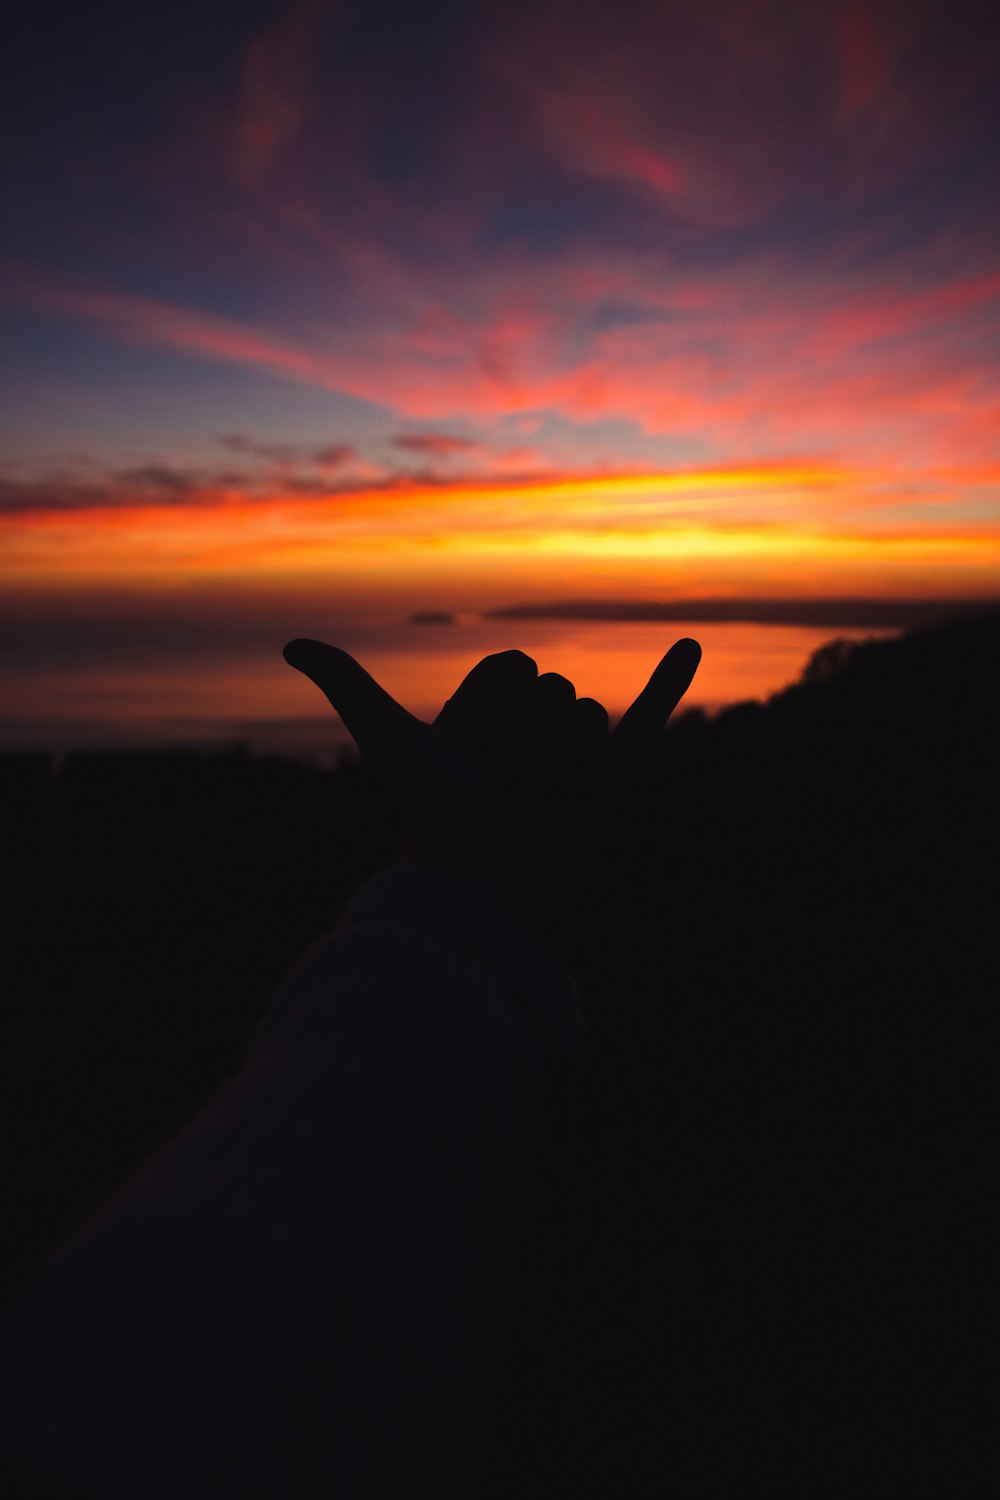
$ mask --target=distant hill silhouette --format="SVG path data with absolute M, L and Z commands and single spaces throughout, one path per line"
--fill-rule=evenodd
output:
M 887 1495 L 901 1453 L 916 1475 L 932 1463 L 933 1420 L 971 1423 L 983 1395 L 960 1351 L 975 1332 L 984 1247 L 977 1207 L 993 1188 L 983 1146 L 995 1096 L 997 737 L 993 709 L 1000 617 L 988 616 L 865 644 L 830 643 L 813 656 L 799 683 L 765 704 L 740 704 L 714 717 L 684 713 L 664 737 L 663 787 L 682 791 L 651 808 L 641 843 L 616 854 L 574 939 L 590 1031 L 585 1069 L 553 1099 L 529 1262 L 508 1453 L 489 1458 L 482 1494 L 553 1495 Z M 159 1141 L 176 1129 L 236 1065 L 281 976 L 391 847 L 392 830 L 355 764 L 330 772 L 243 756 L 169 753 L 69 756 L 55 775 L 45 757 L 0 758 L 16 896 L 5 953 L 6 1292 Z M 948 1491 L 960 1494 L 973 1438 L 954 1451 Z

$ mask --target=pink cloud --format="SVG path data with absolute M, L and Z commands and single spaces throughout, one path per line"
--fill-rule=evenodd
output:
M 263 29 L 246 50 L 240 63 L 238 103 L 232 120 L 232 163 L 238 179 L 248 185 L 260 179 L 292 143 L 307 121 L 311 102 L 319 27 L 330 7 L 327 0 L 302 0 Z
M 668 258 L 575 250 L 557 264 L 500 258 L 470 266 L 457 295 L 460 310 L 442 301 L 426 303 L 421 314 L 380 307 L 375 283 L 366 302 L 372 323 L 327 325 L 317 319 L 307 339 L 128 294 L 28 284 L 27 295 L 34 303 L 80 318 L 125 341 L 229 363 L 340 392 L 389 408 L 396 417 L 435 424 L 516 420 L 536 429 L 542 412 L 580 423 L 615 419 L 643 432 L 708 441 L 718 453 L 805 441 L 845 449 L 889 441 L 901 451 L 938 451 L 960 418 L 975 435 L 975 458 L 987 459 L 997 443 L 986 424 L 973 422 L 977 402 L 989 399 L 992 362 L 982 343 L 986 321 L 1000 315 L 1000 274 L 986 269 L 934 280 L 912 254 L 882 262 L 877 279 L 839 263 L 835 246 L 828 261 L 815 257 L 807 275 L 796 274 L 785 250 L 759 252 L 733 267 L 676 276 Z M 403 446 L 441 456 L 474 438 L 452 436 L 444 428 L 411 436 Z M 636 309 L 622 325 L 589 324 L 593 312 L 619 305 Z
M 618 178 L 640 185 L 655 194 L 676 194 L 686 187 L 685 175 L 676 162 L 631 134 L 618 117 L 590 97 L 566 100 L 563 106 L 564 127 L 568 138 L 567 149 L 579 170 L 594 175 Z
M 889 51 L 877 28 L 874 7 L 865 0 L 849 0 L 836 18 L 838 53 L 842 74 L 842 113 L 844 117 L 850 116 L 874 100 L 886 80 L 889 62 Z
M 815 319 L 814 343 L 828 352 L 840 352 L 876 341 L 917 331 L 938 324 L 952 322 L 974 308 L 1000 300 L 1000 272 L 959 278 L 951 282 L 902 296 L 884 290 L 866 292 L 854 302 L 825 311 Z
M 828 206 L 864 182 L 896 182 L 958 118 L 979 77 L 976 61 L 933 50 L 932 11 L 923 5 L 875 7 L 818 0 L 790 22 L 783 6 L 713 4 L 697 7 L 638 4 L 623 11 L 545 3 L 505 15 L 469 65 L 479 85 L 462 144 L 448 147 L 445 205 L 375 179 L 365 157 L 366 133 L 378 120 L 379 101 L 350 88 L 329 109 L 310 83 L 310 47 L 325 8 L 305 4 L 254 43 L 243 61 L 232 119 L 263 120 L 274 138 L 295 144 L 289 171 L 270 172 L 268 148 L 246 168 L 239 212 L 227 199 L 227 214 L 267 271 L 267 328 L 123 294 L 63 294 L 63 308 L 124 339 L 307 382 L 389 407 L 395 416 L 437 424 L 537 420 L 542 411 L 580 423 L 614 418 L 650 434 L 685 434 L 723 447 L 798 429 L 848 443 L 899 423 L 943 378 L 977 374 L 969 317 L 993 304 L 988 248 L 943 254 L 902 253 L 876 274 L 856 269 L 893 227 L 863 225 L 799 256 L 793 238 L 700 272 L 695 250 L 718 229 L 753 224 L 793 197 Z M 574 234 L 555 257 L 533 252 L 515 237 L 498 249 L 486 238 L 502 187 L 515 193 L 527 156 L 547 169 L 609 180 L 663 228 L 656 252 Z M 616 302 L 645 324 L 596 332 Z
M 322 363 L 312 354 L 230 319 L 153 299 L 117 292 L 84 290 L 44 283 L 35 277 L 19 288 L 19 300 L 91 322 L 127 342 L 170 349 L 239 364 L 258 366 L 290 378 L 322 381 Z
M 658 203 L 668 219 L 702 227 L 754 223 L 800 195 L 848 200 L 884 192 L 955 139 L 962 129 L 964 109 L 992 74 L 989 50 L 954 46 L 954 33 L 964 23 L 927 2 L 875 5 L 869 0 L 819 0 L 792 13 L 782 4 L 653 5 L 641 2 L 626 9 L 545 4 L 508 15 L 492 42 L 491 69 L 519 107 L 514 126 L 571 171 L 612 176 Z

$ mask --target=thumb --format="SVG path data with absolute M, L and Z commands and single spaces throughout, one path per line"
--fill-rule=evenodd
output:
M 340 716 L 363 756 L 385 756 L 412 745 L 416 734 L 425 727 L 399 704 L 344 650 L 313 640 L 296 638 L 284 647 L 284 659 L 318 686 Z

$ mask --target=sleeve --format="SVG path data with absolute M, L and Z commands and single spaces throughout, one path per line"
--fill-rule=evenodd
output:
M 184 1500 L 218 1496 L 379 1495 L 416 1452 L 477 1421 L 501 1362 L 514 1293 L 520 1235 L 531 1187 L 546 1073 L 571 1059 L 582 1033 L 572 982 L 557 958 L 520 919 L 485 890 L 446 871 L 413 867 L 388 871 L 363 888 L 336 929 L 307 954 L 285 984 L 246 1063 L 191 1125 L 145 1165 L 98 1217 L 43 1269 L 13 1312 L 0 1361 L 5 1446 L 29 1493 Z

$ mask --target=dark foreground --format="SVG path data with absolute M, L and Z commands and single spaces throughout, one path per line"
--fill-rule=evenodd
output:
M 980 1360 L 992 1356 L 989 1127 L 996 1093 L 998 742 L 991 699 L 1000 649 L 1000 621 L 969 622 L 815 657 L 803 683 L 762 707 L 743 705 L 712 721 L 686 714 L 667 732 L 660 800 L 637 837 L 602 873 L 585 918 L 570 935 L 590 1030 L 583 1072 L 555 1092 L 527 1267 L 511 1401 L 478 1477 L 480 1495 L 887 1495 L 922 1478 L 942 1493 L 969 1493 L 992 1428 Z M 188 1118 L 238 1063 L 279 979 L 391 847 L 392 829 L 357 767 L 326 773 L 278 762 L 176 755 L 72 757 L 54 778 L 43 759 L 2 761 L 15 900 L 5 958 L 6 1295 L 150 1149 Z

